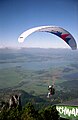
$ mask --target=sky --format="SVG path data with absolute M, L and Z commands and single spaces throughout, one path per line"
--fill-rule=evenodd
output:
M 39 26 L 48 25 L 59 26 L 67 30 L 72 34 L 78 44 L 78 0 L 0 0 L 0 48 L 5 47 L 12 47 L 16 48 L 23 47 L 31 47 L 50 48 L 68 48 L 68 45 L 63 41 L 54 35 L 45 33 L 42 33 L 38 32 L 34 33 L 27 38 L 24 43 L 19 44 L 18 39 L 19 35 L 26 30 L 30 29 L 30 28 Z

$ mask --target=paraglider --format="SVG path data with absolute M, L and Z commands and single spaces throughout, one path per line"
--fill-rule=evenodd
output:
M 31 34 L 35 32 L 45 32 L 53 34 L 59 37 L 67 43 L 71 48 L 73 50 L 77 49 L 77 45 L 75 40 L 73 36 L 67 31 L 64 29 L 60 27 L 54 26 L 38 26 L 40 27 L 35 27 L 27 30 L 20 35 L 18 39 L 19 42 L 24 42 L 25 39 Z
M 25 39 L 30 35 L 35 32 L 45 32 L 53 34 L 59 37 L 60 38 L 69 45 L 72 50 L 76 50 L 77 49 L 77 45 L 75 40 L 73 36 L 66 30 L 60 27 L 54 26 L 38 26 L 40 27 L 35 27 L 27 30 L 20 35 L 18 39 L 18 42 L 22 43 L 22 41 L 23 43 Z M 48 87 L 48 91 L 49 89 L 48 96 L 47 95 L 48 99 L 50 96 L 55 94 L 55 89 L 53 85 L 49 86 Z
M 52 86 L 50 85 L 49 84 L 48 89 L 49 91 L 47 97 L 48 98 L 51 96 L 55 94 L 55 90 L 53 84 Z

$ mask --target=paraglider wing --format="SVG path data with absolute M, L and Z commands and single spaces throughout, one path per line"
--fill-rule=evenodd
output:
M 73 50 L 77 49 L 77 45 L 75 39 L 74 38 L 69 32 L 62 28 L 55 26 L 42 26 L 38 27 L 32 28 L 24 32 L 19 36 L 18 41 L 20 42 L 24 42 L 25 38 L 27 37 L 34 32 L 47 32 L 55 35 L 59 37 L 67 43 Z

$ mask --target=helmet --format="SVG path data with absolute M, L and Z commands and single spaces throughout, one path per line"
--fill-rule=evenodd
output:
M 52 86 L 49 86 L 50 89 Z

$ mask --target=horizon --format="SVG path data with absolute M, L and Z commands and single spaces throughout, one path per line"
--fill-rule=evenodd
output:
M 47 48 L 41 47 L 0 47 L 0 49 L 64 49 L 73 50 L 70 48 L 64 48 L 66 47 L 60 48 L 62 47 L 56 48 L 54 48 L 50 47 L 52 48 L 48 47 L 50 48 L 45 47 Z M 73 51 L 77 51 L 78 49 L 78 48 L 75 50 Z

